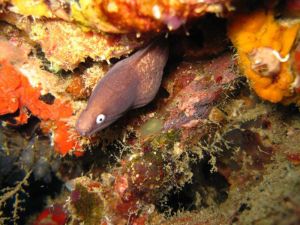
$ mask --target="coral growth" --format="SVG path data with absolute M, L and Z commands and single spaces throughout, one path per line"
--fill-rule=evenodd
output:
M 27 34 L 29 40 L 36 45 L 40 46 L 46 58 L 50 64 L 49 69 L 55 72 L 62 70 L 74 70 L 80 63 L 84 63 L 88 58 L 95 61 L 107 61 L 113 58 L 119 58 L 132 52 L 136 48 L 142 45 L 148 39 L 138 39 L 133 35 L 106 34 L 104 33 L 86 32 L 74 24 L 66 21 L 56 20 L 47 20 L 37 19 L 33 21 L 20 15 L 9 12 L 4 14 L 0 15 L 2 19 L 16 26 Z
M 59 21 L 37 21 L 31 24 L 29 33 L 30 39 L 41 45 L 46 58 L 52 63 L 53 70 L 57 71 L 58 69 L 68 70 L 72 70 L 77 67 L 79 63 L 84 62 L 88 57 L 96 61 L 101 61 L 108 60 L 114 57 L 118 58 L 123 55 L 129 54 L 132 50 L 142 44 L 142 42 L 138 42 L 135 38 L 131 38 L 127 36 L 99 34 L 96 34 L 92 32 L 84 32 L 77 26 L 71 23 Z
M 202 15 L 207 12 L 222 13 L 228 9 L 230 5 L 230 1 L 223 0 L 219 1 L 203 1 L 199 2 L 195 1 L 188 2 L 174 1 L 169 2 L 167 1 L 140 1 L 136 2 L 120 1 L 90 1 L 82 0 L 79 5 L 74 2 L 71 3 L 71 9 L 74 19 L 79 21 L 89 26 L 98 28 L 99 30 L 103 30 L 107 32 L 129 32 L 127 31 L 141 32 L 158 31 L 166 27 L 171 30 L 177 29 L 188 20 Z
M 231 56 L 228 54 L 224 54 L 210 61 L 203 61 L 198 64 L 194 63 L 193 65 L 186 64 L 180 65 L 176 71 L 171 75 L 174 80 L 173 87 L 165 87 L 171 94 L 170 98 L 163 110 L 167 111 L 165 116 L 164 114 L 164 129 L 166 130 L 174 128 L 176 129 L 181 128 L 190 128 L 195 127 L 205 119 L 207 118 L 211 110 L 224 95 L 226 95 L 226 85 L 228 85 L 237 78 L 236 74 L 234 72 L 234 62 L 231 61 Z M 219 73 L 220 69 L 222 69 L 222 73 Z
M 81 177 L 74 180 L 70 181 L 74 187 L 71 194 L 71 200 L 68 208 L 72 213 L 73 220 L 83 221 L 88 224 L 105 224 L 109 223 L 118 224 L 125 224 L 127 220 L 131 224 L 145 224 L 141 221 L 146 221 L 149 215 L 153 213 L 155 203 L 168 188 L 168 184 L 175 182 L 179 177 L 179 170 L 174 168 L 175 164 L 171 165 L 167 160 L 163 159 L 161 154 L 158 152 L 150 152 L 143 154 L 139 154 L 131 155 L 130 158 L 123 159 L 121 167 L 117 168 L 111 173 L 102 173 L 100 182 L 95 181 L 87 177 Z M 173 170 L 170 169 L 173 165 Z
M 40 17 L 42 16 L 51 17 L 52 15 L 51 11 L 48 9 L 47 4 L 40 0 L 36 1 L 24 0 L 26 1 L 20 0 L 12 0 L 11 2 L 15 7 L 16 8 L 12 10 L 16 10 L 17 12 L 23 14 L 21 15 L 29 16 L 31 15 L 35 17 Z
M 30 15 L 36 18 L 46 17 L 51 18 L 58 18 L 70 21 L 75 21 L 84 26 L 86 30 L 90 28 L 93 30 L 115 33 L 136 32 L 158 32 L 165 29 L 174 30 L 178 28 L 189 20 L 199 17 L 207 13 L 223 14 L 231 9 L 231 1 L 227 0 L 201 1 L 202 2 L 192 1 L 183 2 L 178 0 L 174 1 L 139 1 L 135 2 L 119 0 L 117 1 L 88 0 L 72 1 L 52 1 L 47 4 L 42 1 L 20 0 L 8 1 L 14 6 L 9 8 L 9 10 L 26 16 Z
M 15 125 L 18 125 L 26 123 L 30 114 L 34 115 L 41 119 L 47 123 L 51 123 L 51 127 L 54 127 L 54 142 L 56 151 L 64 155 L 73 149 L 77 155 L 81 155 L 80 151 L 75 151 L 81 148 L 76 138 L 76 132 L 72 135 L 67 133 L 70 132 L 70 128 L 65 119 L 73 115 L 72 106 L 68 103 L 62 102 L 56 98 L 53 104 L 47 104 L 40 99 L 41 95 L 39 88 L 33 88 L 26 77 L 18 71 L 7 61 L 1 61 L 0 72 L 0 114 L 2 115 L 15 113 L 19 109 L 19 114 L 15 119 Z

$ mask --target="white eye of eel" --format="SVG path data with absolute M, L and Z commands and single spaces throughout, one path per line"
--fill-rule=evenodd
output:
M 99 114 L 96 119 L 96 123 L 99 124 L 103 123 L 104 122 L 106 117 L 105 116 L 104 114 Z

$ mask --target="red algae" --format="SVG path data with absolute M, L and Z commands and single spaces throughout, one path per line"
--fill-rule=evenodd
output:
M 140 216 L 142 217 L 135 218 L 133 219 L 132 224 L 135 225 L 142 225 L 146 224 L 147 217 L 145 216 Z
M 300 153 L 291 153 L 287 154 L 287 159 L 295 165 L 300 165 Z
M 75 150 L 75 155 L 79 156 L 82 153 L 79 151 L 80 145 L 76 139 L 77 135 L 75 131 L 71 135 L 71 129 L 65 120 L 73 114 L 72 106 L 68 103 L 60 101 L 59 99 L 55 99 L 54 103 L 50 105 L 40 100 L 41 92 L 40 88 L 33 88 L 30 84 L 27 78 L 18 71 L 7 61 L 4 60 L 0 62 L 0 115 L 14 113 L 20 108 L 20 114 L 15 118 L 18 125 L 25 124 L 29 116 L 27 109 L 29 110 L 31 114 L 37 117 L 43 121 L 51 121 L 53 126 L 54 136 L 54 146 L 56 151 L 61 154 L 64 155 L 73 150 Z
M 57 204 L 57 205 L 52 206 L 54 207 L 47 208 L 40 213 L 38 217 L 34 223 L 34 225 L 62 225 L 66 224 L 67 218 L 67 213 L 64 211 L 62 206 Z
M 184 128 L 190 129 L 199 125 L 207 118 L 214 105 L 223 98 L 226 91 L 226 89 L 224 85 L 232 83 L 237 77 L 232 68 L 235 62 L 231 60 L 230 55 L 226 53 L 212 60 L 190 64 L 181 65 L 175 70 L 174 74 L 176 74 L 173 85 L 166 86 L 166 88 L 170 94 L 170 96 L 164 110 L 167 111 L 164 121 L 164 130 Z

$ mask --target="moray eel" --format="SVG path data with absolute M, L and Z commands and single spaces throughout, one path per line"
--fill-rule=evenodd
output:
M 83 136 L 89 136 L 96 132 L 105 128 L 114 122 L 130 109 L 142 107 L 152 101 L 159 89 L 161 82 L 164 68 L 168 58 L 168 45 L 166 39 L 157 39 L 144 48 L 138 51 L 129 57 L 116 63 L 99 82 L 94 89 L 88 101 L 87 107 L 81 113 L 76 123 L 76 130 Z

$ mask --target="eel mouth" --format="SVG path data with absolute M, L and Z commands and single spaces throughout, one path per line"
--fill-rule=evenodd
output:
M 86 118 L 87 116 L 85 112 L 86 111 L 83 111 L 76 122 L 75 127 L 76 131 L 82 136 L 90 136 L 94 131 L 93 126 L 90 121 L 90 118 Z

